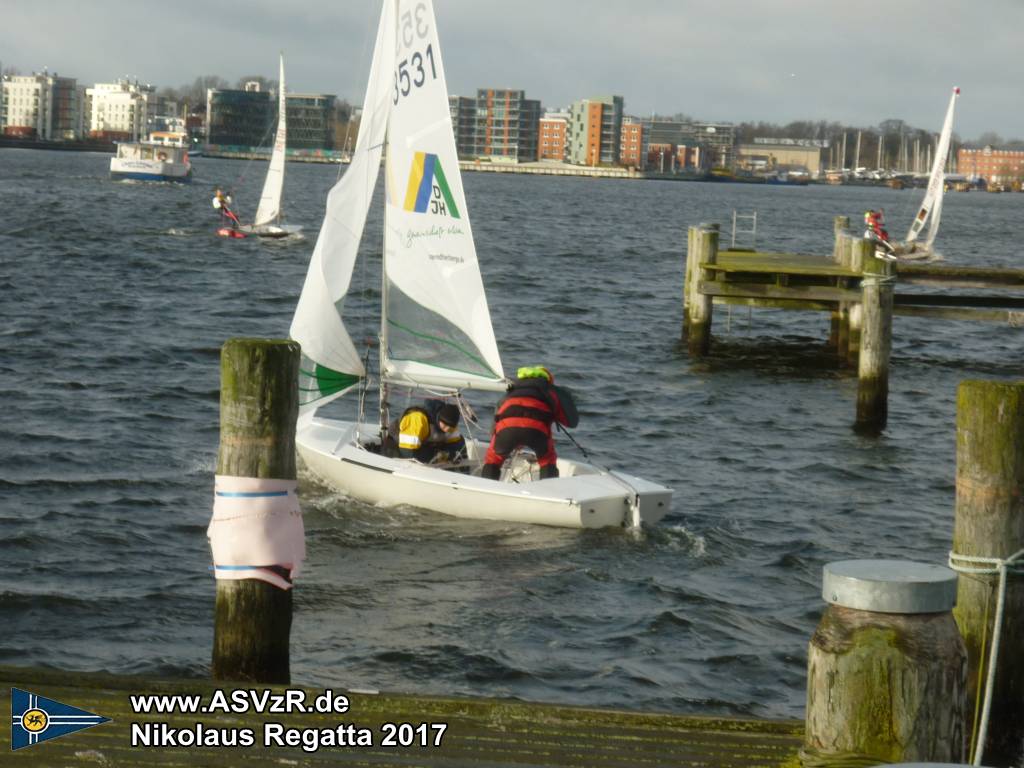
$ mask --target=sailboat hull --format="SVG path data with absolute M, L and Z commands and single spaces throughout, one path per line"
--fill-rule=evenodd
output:
M 244 234 L 267 238 L 283 238 L 299 234 L 303 228 L 299 225 L 271 225 L 242 225 L 240 229 Z
M 315 418 L 300 426 L 296 438 L 299 455 L 313 474 L 355 499 L 382 506 L 408 505 L 458 517 L 577 528 L 617 527 L 630 523 L 632 501 L 638 496 L 641 523 L 656 524 L 669 510 L 673 490 L 623 473 L 608 473 L 585 463 L 559 458 L 560 477 L 542 480 L 535 479 L 535 470 L 523 459 L 518 466 L 507 467 L 502 481 L 479 478 L 479 465 L 486 446 L 478 441 L 469 444 L 471 474 L 424 465 L 409 459 L 389 458 L 357 444 L 355 423 Z M 365 437 L 376 435 L 377 427 L 362 425 L 358 431 Z M 515 474 L 515 481 L 506 475 Z

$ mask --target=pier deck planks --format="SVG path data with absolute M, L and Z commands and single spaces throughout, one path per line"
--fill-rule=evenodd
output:
M 601 710 L 493 699 L 446 698 L 389 694 L 350 694 L 351 710 L 346 714 L 239 715 L 222 713 L 199 715 L 166 714 L 138 715 L 130 711 L 128 693 L 202 694 L 207 702 L 218 684 L 208 680 L 164 680 L 0 666 L 0 678 L 5 688 L 16 687 L 111 718 L 115 721 L 22 749 L 9 757 L 11 766 L 214 766 L 222 768 L 245 766 L 451 766 L 456 768 L 570 766 L 601 768 L 657 768 L 661 766 L 747 767 L 793 765 L 802 741 L 803 723 L 795 721 L 768 721 Z M 259 736 L 264 723 L 273 720 L 296 728 L 332 728 L 342 722 L 373 729 L 375 744 L 379 745 L 381 722 L 446 722 L 449 726 L 440 748 L 332 747 L 311 754 L 295 748 L 179 748 L 143 749 L 130 747 L 131 723 L 160 722 L 170 726 L 249 727 Z M 10 730 L 2 728 L 0 753 L 10 753 Z M 322 689 L 304 688 L 311 701 Z

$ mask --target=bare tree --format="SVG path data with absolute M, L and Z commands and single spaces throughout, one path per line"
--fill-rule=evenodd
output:
M 981 146 L 1002 146 L 1004 142 L 1001 136 L 994 132 L 989 131 L 984 133 L 977 139 L 976 143 Z
M 230 87 L 228 81 L 218 76 L 212 75 L 204 75 L 196 78 L 192 85 L 183 85 L 179 90 L 180 95 L 187 101 L 191 108 L 199 105 L 205 105 L 207 93 L 207 89 L 226 89 Z

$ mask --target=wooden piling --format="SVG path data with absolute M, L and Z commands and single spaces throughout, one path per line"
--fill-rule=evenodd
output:
M 953 564 L 963 566 L 965 570 L 996 571 L 995 564 L 970 560 L 966 558 L 1009 558 L 1024 548 L 1024 382 L 963 381 L 958 390 L 956 506 L 953 539 Z M 973 726 L 980 726 L 985 681 L 994 670 L 986 743 L 980 745 L 983 765 L 1021 765 L 1024 753 L 1024 662 L 1019 651 L 1024 645 L 1024 573 L 1018 560 L 1016 573 L 1007 573 L 998 658 L 992 671 L 989 659 L 999 591 L 999 573 L 963 573 L 959 581 L 958 601 L 954 613 L 968 652 L 968 686 L 970 701 L 979 703 Z
M 841 235 L 848 230 L 850 225 L 849 217 L 845 216 L 836 216 L 834 219 L 834 245 L 832 257 L 834 262 L 841 262 Z
M 691 294 L 695 282 L 693 277 L 694 267 L 697 257 L 695 242 L 697 228 L 692 226 L 687 228 L 687 246 L 684 276 L 683 299 L 683 315 L 681 333 L 681 339 L 688 340 L 689 318 L 689 309 L 693 301 Z
M 846 354 L 847 364 L 852 367 L 858 367 L 863 321 L 863 303 L 853 302 L 848 305 L 848 340 Z M 873 258 L 873 244 L 864 238 L 850 237 L 845 243 L 848 255 L 847 265 L 852 271 L 863 273 L 866 259 Z
M 870 434 L 880 433 L 886 427 L 887 417 L 888 383 L 892 328 L 894 271 L 892 262 L 876 258 L 873 253 L 872 242 L 859 238 L 855 243 L 856 249 L 871 249 L 871 254 L 863 256 L 862 301 L 862 324 L 858 370 L 858 387 L 856 420 L 855 427 L 858 431 Z
M 836 340 L 835 349 L 841 364 L 847 363 L 849 359 L 850 329 L 850 309 L 853 302 L 845 301 L 840 301 L 833 314 Z M 852 260 L 853 234 L 846 230 L 837 233 L 834 252 L 837 263 L 848 270 Z
M 921 762 L 958 763 L 964 758 L 964 728 L 966 653 L 951 612 L 956 593 L 956 573 L 940 566 L 884 560 L 855 560 L 829 564 L 825 569 L 823 596 L 829 603 L 809 645 L 805 741 L 801 756 L 802 766 L 869 766 L 884 763 Z
M 841 257 L 842 249 L 841 236 L 849 227 L 849 217 L 845 216 L 836 216 L 834 219 L 834 244 L 832 256 L 833 261 L 841 264 Z M 841 317 L 839 307 L 831 312 L 830 325 L 830 333 L 828 343 L 829 348 L 838 348 L 841 322 Z
M 716 263 L 719 240 L 718 225 L 703 224 L 692 229 L 692 246 L 690 251 L 692 262 L 692 268 L 689 274 L 689 284 L 687 314 L 688 318 L 687 337 L 689 353 L 694 356 L 705 356 L 710 349 L 713 301 L 711 296 L 701 294 L 699 288 L 700 282 L 710 280 L 709 270 L 703 265 Z
M 300 351 L 299 344 L 288 340 L 252 339 L 231 339 L 224 344 L 221 355 L 220 436 L 216 474 L 249 478 L 291 480 L 296 478 L 295 431 L 298 410 L 297 386 Z M 289 656 L 289 639 L 292 616 L 292 592 L 257 579 L 218 580 L 216 584 L 215 622 L 212 673 L 214 679 L 280 683 L 290 683 Z

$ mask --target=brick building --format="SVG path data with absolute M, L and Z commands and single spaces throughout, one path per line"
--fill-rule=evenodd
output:
M 620 143 L 620 164 L 629 168 L 644 169 L 646 165 L 646 154 L 644 150 L 644 132 L 642 122 L 634 118 L 625 117 L 622 123 Z
M 980 149 L 968 148 L 960 148 L 957 154 L 958 171 L 971 179 L 982 179 L 989 185 L 998 186 L 1005 185 L 1009 186 L 1020 185 L 1024 180 L 1024 150 L 1016 149 L 998 149 L 991 146 L 986 146 Z
M 569 113 L 564 112 L 547 112 L 539 121 L 538 159 L 565 162 L 568 139 Z

